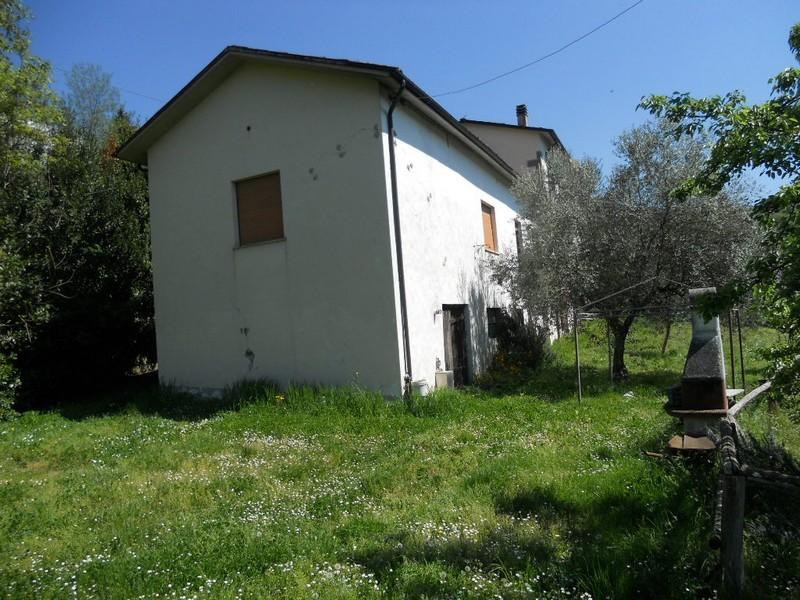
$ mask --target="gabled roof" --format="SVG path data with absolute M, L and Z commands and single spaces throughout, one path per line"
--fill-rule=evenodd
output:
M 395 92 L 404 80 L 407 87 L 402 99 L 416 108 L 439 126 L 459 139 L 504 177 L 510 179 L 516 176 L 515 171 L 488 146 L 470 131 L 405 75 L 398 67 L 355 61 L 269 51 L 238 46 L 228 46 L 129 138 L 115 154 L 122 159 L 141 164 L 147 163 L 147 151 L 150 146 L 221 83 L 234 69 L 246 62 L 290 65 L 305 68 L 324 69 L 364 75 L 374 78 Z
M 566 152 L 565 148 L 554 129 L 541 127 L 516 125 L 512 124 L 484 121 L 462 118 L 459 123 L 491 126 L 528 131 L 533 131 L 546 134 L 551 138 L 553 144 L 557 146 Z

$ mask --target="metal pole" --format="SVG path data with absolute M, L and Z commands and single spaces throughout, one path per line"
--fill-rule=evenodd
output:
M 731 387 L 735 387 L 736 376 L 735 369 L 735 361 L 734 348 L 733 335 L 732 316 L 732 312 L 729 308 L 728 318 L 729 336 L 730 357 L 731 369 Z
M 574 341 L 575 349 L 576 371 L 577 378 L 578 398 L 580 404 L 582 401 L 582 391 L 581 376 L 580 363 L 579 340 L 579 335 L 578 331 L 579 325 L 577 310 L 573 310 Z
M 740 357 L 740 370 L 741 374 L 742 388 L 746 390 L 746 383 L 745 370 L 743 348 L 742 333 L 739 308 L 736 308 L 736 320 L 738 332 L 739 351 Z
M 607 339 L 608 353 L 608 365 L 610 382 L 613 384 L 614 381 L 613 376 L 613 368 L 612 347 L 610 335 L 610 327 L 609 322 L 606 318 Z

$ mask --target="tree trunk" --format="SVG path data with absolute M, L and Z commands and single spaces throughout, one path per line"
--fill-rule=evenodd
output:
M 628 333 L 635 317 L 633 316 L 627 316 L 623 321 L 616 317 L 607 320 L 613 335 L 613 350 L 612 373 L 614 381 L 619 381 L 628 378 L 628 371 L 624 361 L 625 345 Z
M 665 354 L 669 339 L 671 330 L 672 320 L 671 322 L 671 318 L 667 323 L 666 327 L 665 334 L 661 349 L 661 355 Z

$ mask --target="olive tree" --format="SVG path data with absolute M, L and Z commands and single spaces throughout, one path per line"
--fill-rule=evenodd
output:
M 513 187 L 523 218 L 524 238 L 521 255 L 498 262 L 497 275 L 521 305 L 546 319 L 583 307 L 608 296 L 613 296 L 591 306 L 605 318 L 613 335 L 613 372 L 615 379 L 626 378 L 625 345 L 628 333 L 637 316 L 684 303 L 686 287 L 721 286 L 739 274 L 753 251 L 756 228 L 749 215 L 743 187 L 730 185 L 712 196 L 697 196 L 686 202 L 677 201 L 670 193 L 679 182 L 697 172 L 706 156 L 703 140 L 670 136 L 664 123 L 648 123 L 621 134 L 614 144 L 620 162 L 605 179 L 596 160 L 577 160 L 560 151 L 551 152 L 546 166 L 520 177 Z

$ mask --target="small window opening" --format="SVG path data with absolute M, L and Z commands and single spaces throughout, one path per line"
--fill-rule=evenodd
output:
M 498 250 L 495 216 L 495 212 L 493 207 L 485 203 L 481 203 L 482 213 L 484 237 L 484 244 L 487 249 L 493 252 L 497 252 Z
M 272 173 L 235 182 L 236 190 L 237 214 L 239 241 L 241 246 L 280 239 L 284 238 L 280 176 L 279 172 Z

